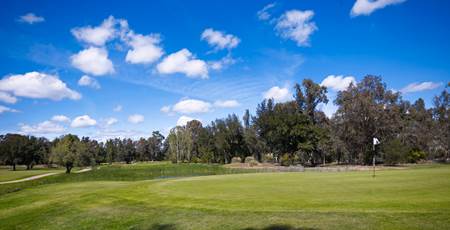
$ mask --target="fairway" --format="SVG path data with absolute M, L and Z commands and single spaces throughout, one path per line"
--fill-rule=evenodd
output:
M 317 172 L 295 173 L 253 173 L 146 180 L 131 181 L 127 180 L 118 181 L 106 180 L 96 177 L 89 179 L 86 175 L 98 173 L 112 168 L 98 170 L 81 175 L 86 181 L 61 182 L 35 186 L 16 192 L 0 195 L 0 221 L 2 229 L 34 229 L 38 228 L 53 229 L 67 228 L 72 229 L 91 229 L 96 228 L 115 229 L 262 229 L 270 227 L 282 229 L 448 229 L 450 225 L 450 166 L 434 166 L 432 167 L 418 167 L 401 170 L 391 170 L 379 171 L 376 178 L 372 178 L 370 172 L 347 172 L 333 173 Z M 143 168 L 162 167 L 159 165 L 136 166 L 135 168 Z M 113 167 L 114 170 L 127 170 L 119 167 Z

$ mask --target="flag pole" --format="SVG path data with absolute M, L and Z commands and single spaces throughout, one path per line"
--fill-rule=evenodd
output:
M 373 173 L 372 177 L 375 177 L 375 157 L 376 153 L 375 148 L 375 143 L 373 143 L 373 163 L 372 161 L 373 165 Z

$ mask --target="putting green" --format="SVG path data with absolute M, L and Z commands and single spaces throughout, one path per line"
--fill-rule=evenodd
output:
M 266 228 L 285 229 L 448 229 L 450 225 L 450 166 L 442 167 L 381 171 L 376 178 L 372 178 L 369 172 L 323 173 L 312 172 L 304 173 L 276 173 L 242 174 L 125 182 L 111 181 L 102 181 L 52 184 L 39 186 L 29 189 L 0 196 L 0 221 L 2 229 L 34 229 L 38 228 L 55 229 L 65 228 L 80 229 L 104 228 L 113 229 L 131 228 L 136 229 L 262 229 Z

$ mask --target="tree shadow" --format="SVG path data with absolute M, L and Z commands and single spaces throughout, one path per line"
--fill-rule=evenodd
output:
M 270 225 L 265 227 L 259 228 L 246 228 L 242 230 L 318 230 L 317 228 L 301 227 L 294 227 L 289 225 L 277 224 L 273 224 L 275 225 Z

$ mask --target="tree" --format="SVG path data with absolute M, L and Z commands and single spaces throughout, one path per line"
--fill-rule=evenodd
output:
M 7 134 L 4 136 L 2 136 L 1 145 L 0 149 L 2 153 L 1 156 L 2 156 L 2 160 L 5 164 L 10 165 L 11 165 L 14 171 L 16 170 L 16 165 L 22 162 L 23 160 L 25 150 L 26 152 L 27 143 L 28 141 L 26 137 L 18 134 Z
M 62 166 L 66 167 L 66 173 L 70 173 L 73 167 L 77 164 L 79 160 L 80 144 L 80 139 L 75 135 L 69 134 L 60 138 L 56 145 L 51 149 L 52 154 L 51 157 L 53 162 Z

